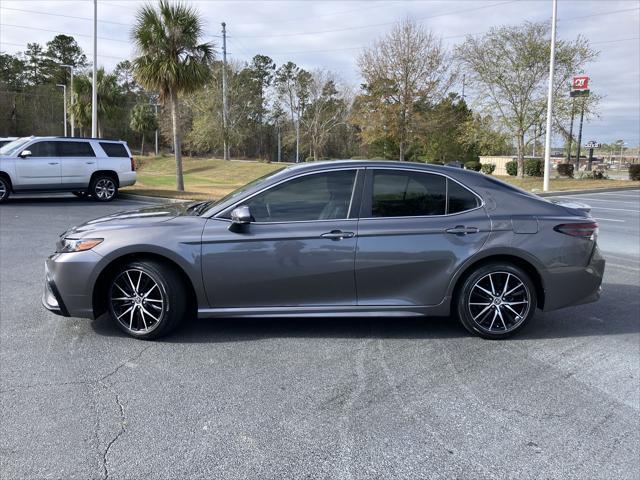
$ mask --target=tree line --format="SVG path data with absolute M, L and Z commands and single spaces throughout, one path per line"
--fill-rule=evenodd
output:
M 255 55 L 249 62 L 222 62 L 216 58 L 214 44 L 203 41 L 203 24 L 197 10 L 188 4 L 162 1 L 139 8 L 131 35 L 136 47 L 136 57 L 119 63 L 113 71 L 97 70 L 99 135 L 125 139 L 142 147 L 158 127 L 164 144 L 175 151 L 179 190 L 181 186 L 181 153 L 222 156 L 227 144 L 231 157 L 283 161 L 318 160 L 328 158 L 380 158 L 439 163 L 474 160 L 481 155 L 516 154 L 521 175 L 524 157 L 542 151 L 540 142 L 544 135 L 550 28 L 547 22 L 495 27 L 482 35 L 469 37 L 453 48 L 446 48 L 438 34 L 409 18 L 400 22 L 359 54 L 357 62 L 362 84 L 357 87 L 348 84 L 335 73 L 324 69 L 306 70 L 291 61 L 278 65 L 267 55 Z M 91 79 L 86 56 L 71 36 L 58 35 L 44 47 L 31 43 L 21 55 L 0 54 L 0 89 L 2 93 L 0 135 L 52 134 L 61 132 L 61 97 L 55 85 L 69 83 L 69 69 L 60 65 L 72 65 L 77 73 L 68 103 L 79 134 L 90 132 Z M 568 98 L 570 76 L 583 72 L 586 65 L 598 56 L 582 36 L 557 42 L 553 132 L 575 144 L 576 129 L 569 128 L 570 120 L 583 107 L 587 119 L 597 114 L 598 95 L 585 99 Z M 223 121 L 222 76 L 224 67 L 227 81 L 228 103 L 226 128 Z M 161 104 L 157 118 L 153 103 Z

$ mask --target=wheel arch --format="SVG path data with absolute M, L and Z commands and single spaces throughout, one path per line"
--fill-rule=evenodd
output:
M 107 301 L 105 295 L 99 294 L 106 291 L 108 284 L 120 267 L 128 263 L 135 261 L 139 261 L 150 260 L 162 263 L 171 268 L 181 276 L 188 293 L 188 303 L 193 309 L 194 317 L 197 312 L 198 306 L 198 297 L 195 288 L 191 279 L 184 269 L 175 261 L 166 256 L 157 253 L 145 252 L 139 253 L 127 253 L 111 260 L 101 271 L 98 275 L 94 284 L 92 292 L 93 317 L 96 318 L 107 311 Z
M 119 188 L 119 177 L 117 172 L 113 170 L 96 170 L 98 171 L 93 172 L 90 179 L 90 185 L 94 182 L 95 178 L 99 175 L 107 175 L 111 177 L 116 183 L 116 187 Z
M 538 308 L 543 309 L 545 304 L 545 284 L 543 275 L 541 273 L 541 267 L 535 260 L 528 258 L 530 256 L 522 252 L 515 252 L 510 250 L 487 253 L 481 257 L 472 259 L 463 266 L 453 278 L 449 289 L 451 301 L 451 305 L 455 305 L 457 295 L 464 280 L 474 271 L 478 268 L 489 263 L 500 262 L 510 263 L 524 270 L 531 279 L 535 286 L 537 303 Z
M 0 176 L 8 181 L 11 192 L 13 189 L 13 183 L 11 177 L 11 176 L 8 172 L 2 171 L 0 169 Z

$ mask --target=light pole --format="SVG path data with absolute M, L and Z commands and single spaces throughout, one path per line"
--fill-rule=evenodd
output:
M 550 151 L 551 145 L 553 96 L 553 87 L 555 60 L 556 27 L 557 9 L 557 0 L 553 0 L 552 7 L 552 21 L 551 44 L 550 59 L 547 108 L 545 147 L 544 172 L 543 187 L 543 191 L 548 191 L 549 187 L 550 165 Z
M 98 62 L 97 53 L 97 0 L 94 0 L 94 15 L 93 19 L 94 23 L 93 28 L 93 56 L 92 79 L 92 138 L 97 138 L 98 134 L 97 101 L 97 60 Z
M 155 137 L 155 156 L 157 157 L 159 152 L 158 137 L 158 103 L 154 103 L 155 109 L 156 122 Z
M 74 103 L 74 70 L 73 72 L 74 66 L 72 65 L 68 65 L 64 64 L 60 66 L 69 69 L 70 75 L 70 87 L 71 91 L 70 96 L 70 103 L 73 107 Z M 75 120 L 73 108 L 72 107 L 70 119 L 71 131 L 71 137 L 75 137 Z
M 63 91 L 63 97 L 64 109 L 63 107 L 64 113 L 64 137 L 67 137 L 67 100 L 66 89 L 66 85 L 62 84 L 58 84 L 57 87 L 62 87 Z

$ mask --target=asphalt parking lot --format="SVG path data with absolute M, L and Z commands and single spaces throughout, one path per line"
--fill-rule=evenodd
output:
M 527 329 L 512 340 L 496 342 L 471 337 L 451 319 L 195 320 L 164 341 L 142 342 L 126 337 L 104 317 L 94 321 L 57 317 L 40 307 L 44 258 L 53 251 L 56 237 L 70 226 L 114 211 L 138 207 L 142 203 L 123 199 L 106 206 L 70 197 L 14 199 L 0 208 L 0 479 L 63 479 L 301 478 L 513 478 L 640 479 L 640 190 L 579 195 L 570 198 L 591 204 L 601 226 L 600 244 L 608 263 L 600 302 L 536 316 Z

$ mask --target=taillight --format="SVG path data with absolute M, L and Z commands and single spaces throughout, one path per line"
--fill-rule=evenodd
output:
M 130 157 L 131 167 L 131 171 L 136 171 L 136 163 L 134 158 L 132 157 Z
M 595 222 L 586 222 L 582 223 L 572 223 L 560 224 L 554 227 L 554 230 L 560 233 L 576 237 L 589 238 L 595 238 L 598 232 L 598 224 Z

